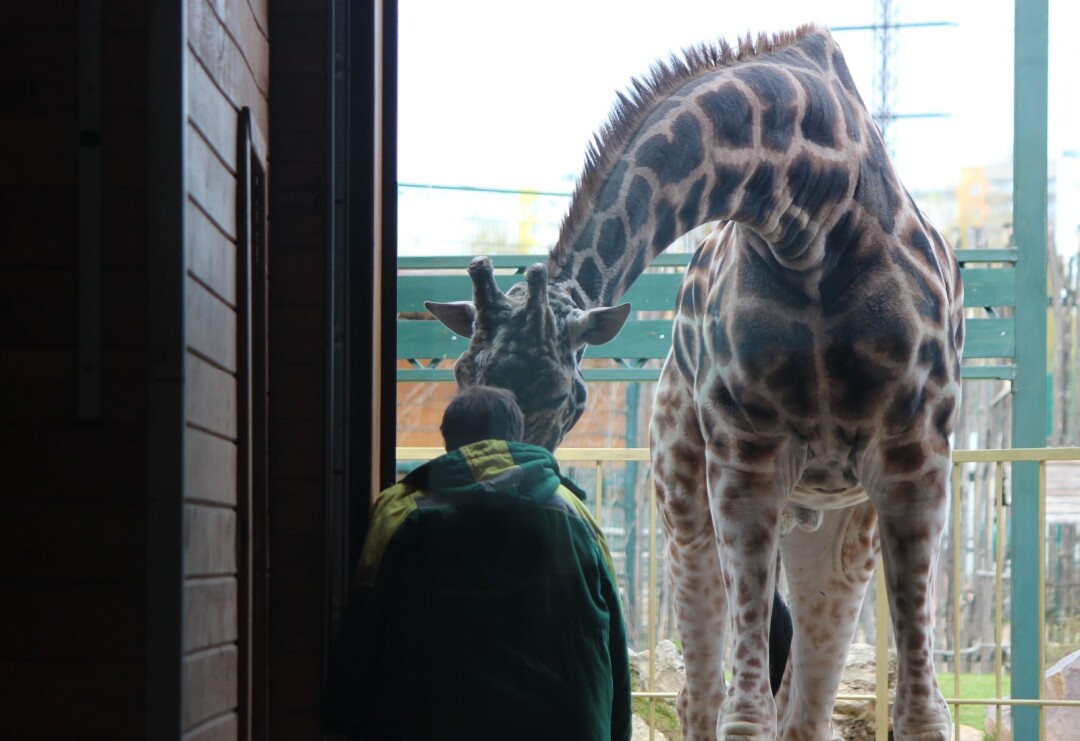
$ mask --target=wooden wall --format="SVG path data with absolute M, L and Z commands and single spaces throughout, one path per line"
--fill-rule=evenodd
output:
M 270 122 L 273 169 L 270 179 L 270 384 L 270 576 L 269 703 L 271 738 L 310 739 L 320 738 L 319 699 L 326 637 L 323 592 L 326 578 L 324 497 L 326 478 L 325 400 L 327 318 L 325 308 L 328 243 L 327 162 L 327 3 L 302 0 L 273 0 L 270 4 L 272 80 Z
M 148 464 L 154 425 L 149 340 L 152 297 L 149 189 L 150 95 L 148 29 L 158 27 L 140 0 L 103 0 L 101 7 L 101 131 L 80 136 L 78 31 L 80 3 L 47 1 L 0 4 L 0 436 L 0 737 L 146 738 L 150 668 L 162 668 L 148 649 L 150 595 L 153 472 Z M 289 0 L 177 0 L 186 10 L 185 184 L 183 261 L 184 393 L 182 443 L 170 449 L 182 474 L 182 563 L 183 619 L 177 621 L 177 692 L 153 698 L 183 709 L 180 735 L 193 739 L 260 737 L 319 739 L 319 701 L 326 644 L 325 579 L 325 257 L 327 226 L 327 25 L 324 3 Z M 237 123 L 243 108 L 249 108 L 256 139 L 274 147 L 270 200 L 270 532 L 272 571 L 269 609 L 256 616 L 246 581 L 253 532 L 245 508 L 244 300 L 237 287 L 243 233 L 235 209 L 238 188 Z M 100 359 L 100 414 L 80 420 L 78 342 L 87 315 L 80 310 L 79 157 L 88 141 L 101 152 Z M 268 643 L 248 652 L 251 618 L 269 621 Z M 262 660 L 264 686 L 254 685 L 250 667 Z M 277 107 L 270 119 L 271 66 Z M 271 59 L 270 25 L 278 39 Z M 270 715 L 260 727 L 259 703 Z
M 247 514 L 239 484 L 245 451 L 238 451 L 244 405 L 240 397 L 246 383 L 243 339 L 237 323 L 245 318 L 243 278 L 248 249 L 237 211 L 238 196 L 248 184 L 237 181 L 241 166 L 238 157 L 237 132 L 242 108 L 249 108 L 257 139 L 268 139 L 269 32 L 266 4 L 247 0 L 187 0 L 187 200 L 185 210 L 187 269 L 185 291 L 186 353 L 184 554 L 184 738 L 234 738 L 248 727 L 250 704 L 240 700 L 250 682 L 245 592 L 252 574 L 244 572 L 242 532 Z
M 79 2 L 0 3 L 0 414 L 0 737 L 138 738 L 143 736 L 147 388 L 146 347 L 146 8 L 135 0 L 111 0 L 101 5 L 100 126 L 79 133 Z M 80 262 L 79 187 L 80 144 L 100 155 L 101 171 L 85 187 L 101 196 L 100 254 Z M 100 360 L 82 372 L 100 371 L 97 388 L 79 395 L 79 329 L 100 331 Z M 80 308 L 80 282 L 100 270 L 99 316 Z M 84 402 L 98 411 L 80 420 L 76 408 Z

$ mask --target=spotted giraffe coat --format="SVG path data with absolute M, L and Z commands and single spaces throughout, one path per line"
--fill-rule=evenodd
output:
M 900 666 L 892 727 L 897 740 L 945 741 L 952 724 L 933 672 L 933 580 L 949 480 L 952 427 L 960 397 L 959 365 L 963 344 L 962 284 L 954 254 L 904 190 L 834 39 L 822 28 L 807 25 L 791 33 L 696 47 L 636 80 L 596 139 L 548 264 L 529 268 L 526 283 L 499 292 L 486 257 L 470 265 L 475 301 L 429 305 L 436 317 L 472 341 L 454 369 L 459 384 L 488 383 L 513 389 L 526 413 L 526 439 L 554 449 L 583 412 L 586 393 L 579 366 L 587 345 L 609 341 L 625 321 L 629 307 L 617 302 L 654 257 L 680 235 L 704 223 L 719 222 L 696 253 L 679 295 L 673 345 L 657 387 L 651 431 L 653 470 L 666 539 L 669 584 L 688 671 L 678 710 L 687 739 L 829 739 L 832 704 L 863 595 L 881 548 Z M 768 683 L 768 629 L 779 551 L 787 575 L 795 630 L 787 676 L 774 703 Z M 724 644 L 730 636 L 733 655 L 730 684 L 725 678 Z

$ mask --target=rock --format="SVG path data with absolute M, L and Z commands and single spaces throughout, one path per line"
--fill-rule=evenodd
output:
M 653 692 L 679 692 L 685 680 L 685 664 L 682 656 L 673 642 L 665 639 L 658 642 L 655 647 L 656 657 Z M 634 691 L 649 691 L 649 650 L 637 653 L 630 651 L 631 684 Z
M 833 716 L 833 741 L 874 741 L 876 727 L 875 704 L 874 700 L 837 700 Z M 853 644 L 849 651 L 847 665 L 839 687 L 839 694 L 875 694 L 877 684 L 875 647 L 867 644 Z M 653 691 L 678 693 L 685 680 L 685 667 L 682 655 L 670 640 L 662 640 L 656 646 L 656 661 Z M 681 738 L 674 699 L 660 699 L 655 702 L 656 740 Z M 636 652 L 630 651 L 631 684 L 634 691 L 647 691 L 649 687 L 649 651 Z M 634 741 L 648 740 L 647 705 L 645 700 L 636 700 L 634 706 Z M 895 691 L 896 677 L 896 664 L 895 651 L 889 650 L 889 688 Z
M 649 732 L 649 727 L 645 719 L 637 715 L 632 716 L 632 734 L 631 741 L 649 741 L 650 737 Z M 668 741 L 667 736 L 660 731 L 656 731 L 653 737 L 653 741 Z
M 682 656 L 673 642 L 669 640 L 660 640 L 655 647 L 656 658 L 652 691 L 677 693 L 682 687 L 685 680 L 685 665 Z M 663 741 L 682 737 L 674 699 L 654 699 L 655 741 Z M 633 691 L 649 691 L 649 651 L 630 652 L 631 687 Z M 643 699 L 634 700 L 634 730 L 633 741 L 648 741 L 648 701 Z
M 844 700 L 838 699 L 834 707 L 833 718 L 833 741 L 871 740 L 875 738 L 876 726 L 876 702 L 872 700 Z M 877 685 L 876 668 L 876 647 L 868 644 L 852 644 L 849 650 L 847 664 L 838 689 L 838 695 L 865 694 L 875 694 Z M 896 663 L 895 650 L 889 648 L 888 677 L 890 692 L 896 688 Z
M 1043 695 L 1045 700 L 1080 700 L 1080 650 L 1066 656 L 1047 670 Z M 1077 729 L 1080 729 L 1080 707 L 1058 707 L 1048 706 L 1044 712 L 1044 732 L 1043 741 L 1075 741 L 1078 737 Z M 999 741 L 1012 741 L 1013 737 L 1010 705 L 1003 707 L 1001 712 L 1002 722 L 1000 729 L 996 727 L 996 705 L 986 707 L 984 728 L 988 735 L 993 735 Z

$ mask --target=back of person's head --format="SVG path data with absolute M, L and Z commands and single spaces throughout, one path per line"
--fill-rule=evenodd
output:
M 496 439 L 519 442 L 524 435 L 524 416 L 512 392 L 505 389 L 480 385 L 462 388 L 446 408 L 440 428 L 447 452 L 484 439 Z

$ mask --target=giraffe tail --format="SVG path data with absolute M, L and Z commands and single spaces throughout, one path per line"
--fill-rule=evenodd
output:
M 790 611 L 777 589 L 774 595 L 769 634 L 769 666 L 771 690 L 774 696 L 778 693 L 782 682 L 789 657 L 793 634 L 793 624 Z

